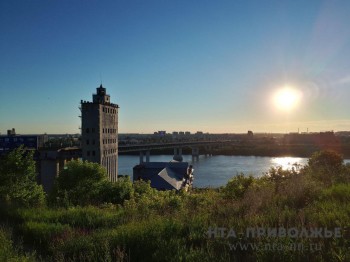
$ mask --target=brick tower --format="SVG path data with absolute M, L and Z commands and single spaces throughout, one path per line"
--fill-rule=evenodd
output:
M 81 128 L 82 139 L 81 143 L 83 160 L 85 160 L 98 163 L 105 167 L 109 178 L 112 182 L 117 181 L 118 171 L 118 111 L 119 105 L 111 103 L 110 96 L 106 93 L 106 89 L 101 85 L 97 89 L 96 94 L 93 94 L 93 101 L 91 102 L 81 100 L 82 125 Z

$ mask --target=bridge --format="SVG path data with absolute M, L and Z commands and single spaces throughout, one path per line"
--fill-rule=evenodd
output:
M 238 142 L 234 140 L 217 140 L 215 141 L 189 141 L 183 142 L 161 143 L 140 144 L 134 145 L 119 145 L 118 149 L 119 153 L 140 152 L 140 163 L 144 163 L 144 157 L 146 157 L 146 162 L 150 162 L 150 150 L 173 148 L 174 150 L 174 160 L 182 161 L 182 148 L 190 148 L 192 151 L 192 160 L 198 160 L 199 156 L 199 148 L 204 148 L 206 153 L 210 153 L 213 147 L 219 147 Z M 59 172 L 63 169 L 67 161 L 74 159 L 78 159 L 82 157 L 82 152 L 80 147 L 67 147 L 65 148 L 45 148 L 39 149 L 36 159 L 39 163 L 38 167 L 40 175 L 40 180 L 46 192 L 50 191 L 53 186 L 54 177 L 58 176 Z
M 205 147 L 206 151 L 210 151 L 214 147 L 219 147 L 231 143 L 236 142 L 231 140 L 219 140 L 215 141 L 189 141 L 183 142 L 161 143 L 142 144 L 132 145 L 119 145 L 118 148 L 119 153 L 140 152 L 140 163 L 144 163 L 144 157 L 146 157 L 146 162 L 149 162 L 150 158 L 150 151 L 157 149 L 163 149 L 174 148 L 174 159 L 181 161 L 182 159 L 182 149 L 187 147 L 192 149 L 192 158 L 198 160 L 199 154 L 199 147 Z

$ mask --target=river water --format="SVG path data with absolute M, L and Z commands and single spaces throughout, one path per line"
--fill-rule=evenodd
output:
M 244 156 L 200 156 L 197 161 L 192 162 L 192 155 L 183 155 L 183 161 L 189 162 L 189 164 L 193 165 L 194 171 L 194 187 L 218 187 L 226 184 L 229 180 L 229 179 L 238 174 L 243 173 L 246 175 L 252 175 L 256 177 L 262 176 L 265 173 L 272 167 L 282 166 L 283 169 L 290 169 L 296 165 L 303 165 L 307 164 L 307 158 L 291 157 L 266 157 Z M 139 156 L 121 155 L 120 154 L 118 162 L 119 165 L 118 170 L 118 174 L 123 175 L 128 175 L 132 178 L 132 168 L 139 163 Z M 153 156 L 151 155 L 150 161 L 155 162 L 168 162 L 172 160 L 172 156 L 168 155 L 161 155 Z

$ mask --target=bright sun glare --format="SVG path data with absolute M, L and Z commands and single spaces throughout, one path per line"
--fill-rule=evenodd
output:
M 297 90 L 290 87 L 284 87 L 276 92 L 273 98 L 275 106 L 280 110 L 289 111 L 297 107 L 301 97 L 301 93 Z

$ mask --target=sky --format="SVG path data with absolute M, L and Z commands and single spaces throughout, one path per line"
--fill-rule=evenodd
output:
M 0 131 L 3 135 L 7 129 L 16 128 L 17 133 L 27 134 L 36 133 L 79 133 L 81 124 L 79 106 L 81 100 L 92 100 L 92 95 L 101 82 L 111 96 L 112 102 L 119 105 L 119 133 L 152 133 L 157 130 L 220 133 L 271 132 L 289 133 L 298 130 L 315 132 L 332 130 L 337 131 L 350 130 L 350 1 L 344 0 L 293 0 L 289 1 L 251 0 L 210 1 L 204 0 L 115 0 L 111 1 L 25 0 L 1 0 L 0 6 Z M 277 106 L 273 97 L 286 86 L 297 91 L 299 95 L 293 107 L 286 110 Z

